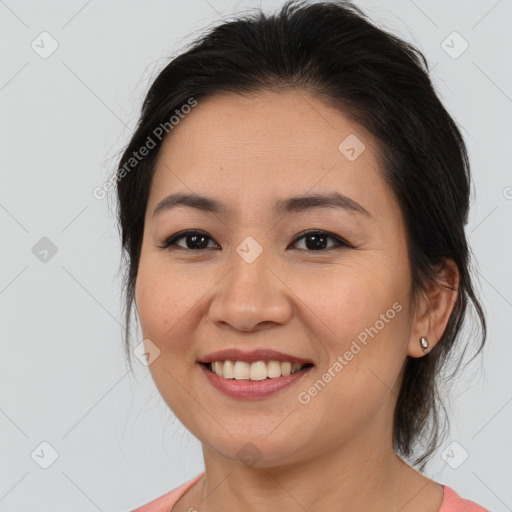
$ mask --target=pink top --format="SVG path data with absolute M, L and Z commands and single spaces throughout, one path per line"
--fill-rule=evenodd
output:
M 203 472 L 192 479 L 166 494 L 148 503 L 130 512 L 170 512 L 172 507 L 185 493 L 191 487 L 205 474 Z M 452 489 L 446 485 L 442 485 L 444 493 L 444 498 L 438 512 L 490 512 L 489 510 L 482 507 L 472 501 L 463 499 Z

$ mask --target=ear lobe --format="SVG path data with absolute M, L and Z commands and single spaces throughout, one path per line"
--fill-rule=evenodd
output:
M 460 277 L 457 266 L 454 261 L 450 259 L 445 259 L 439 271 L 436 272 L 437 278 L 437 282 L 429 284 L 429 289 L 424 293 L 418 306 L 419 313 L 416 317 L 413 324 L 411 332 L 411 338 L 408 348 L 408 355 L 415 358 L 420 357 L 431 351 L 434 346 L 438 343 L 444 332 L 456 302 L 458 294 L 458 289 Z M 424 352 L 421 342 L 423 336 L 428 342 L 428 347 Z

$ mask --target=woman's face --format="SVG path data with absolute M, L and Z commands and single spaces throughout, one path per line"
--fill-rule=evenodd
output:
M 267 92 L 244 97 L 228 93 L 201 100 L 174 128 L 162 145 L 149 197 L 136 290 L 136 302 L 147 350 L 159 354 L 149 367 L 157 387 L 168 406 L 209 452 L 245 463 L 274 466 L 327 454 L 349 441 L 354 449 L 389 444 L 402 364 L 408 354 L 419 357 L 410 308 L 410 274 L 404 226 L 398 205 L 381 176 L 375 142 L 365 129 L 305 92 Z M 206 201 L 170 202 L 155 215 L 156 205 L 172 194 L 200 195 L 219 206 L 216 210 Z M 216 370 L 235 379 L 216 376 L 202 363 L 228 359 L 238 364 L 216 363 Z M 287 378 L 290 369 L 286 362 L 307 362 L 311 365 Z M 172 246 L 161 248 L 172 235 L 187 230 L 201 231 L 178 238 Z M 214 356 L 210 355 L 223 350 L 240 351 Z M 324 200 L 337 198 L 326 206 Z

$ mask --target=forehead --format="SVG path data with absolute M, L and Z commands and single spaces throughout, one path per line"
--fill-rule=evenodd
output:
M 258 202 L 274 197 L 281 197 L 312 192 L 338 191 L 371 208 L 383 206 L 392 199 L 382 178 L 379 161 L 378 146 L 371 134 L 360 125 L 305 91 L 286 90 L 281 92 L 267 91 L 249 95 L 222 93 L 198 101 L 197 106 L 184 116 L 165 139 L 161 147 L 150 194 L 150 204 L 175 191 L 204 193 L 216 192 L 234 199 L 251 198 Z

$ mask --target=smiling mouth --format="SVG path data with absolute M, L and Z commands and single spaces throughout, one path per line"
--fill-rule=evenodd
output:
M 273 360 L 269 361 L 261 361 L 251 362 L 226 360 L 224 361 L 218 361 L 202 363 L 209 371 L 227 380 L 244 380 L 259 381 L 272 379 L 289 376 L 303 371 L 313 366 L 311 363 L 304 364 L 278 361 Z

